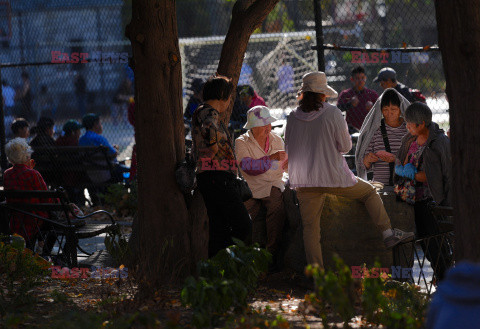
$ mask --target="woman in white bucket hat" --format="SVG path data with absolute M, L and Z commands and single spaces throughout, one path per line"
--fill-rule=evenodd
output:
M 287 168 L 286 156 L 283 139 L 271 131 L 271 124 L 278 120 L 270 114 L 269 108 L 262 106 L 256 106 L 247 111 L 247 124 L 243 127 L 249 131 L 236 139 L 236 154 L 240 168 L 253 194 L 253 198 L 245 202 L 246 207 L 253 221 L 254 221 L 263 205 L 267 210 L 266 219 L 267 239 L 266 248 L 274 257 L 274 267 L 278 265 L 277 260 L 277 254 L 285 219 L 285 212 L 282 194 L 284 190 L 283 173 Z M 252 237 L 256 237 L 255 230 Z
M 285 135 L 285 143 L 289 161 L 289 174 L 290 186 L 296 189 L 299 202 L 303 225 L 303 235 L 307 261 L 310 265 L 315 263 L 323 268 L 323 260 L 320 241 L 320 219 L 325 198 L 324 193 L 337 195 L 358 200 L 364 203 L 373 221 L 382 230 L 385 247 L 391 248 L 400 242 L 413 237 L 413 233 L 391 228 L 390 220 L 386 212 L 381 199 L 373 186 L 360 178 L 356 177 L 349 169 L 343 155 L 351 149 L 352 145 L 346 122 L 338 108 L 326 102 L 327 97 L 337 97 L 337 92 L 327 84 L 326 74 L 322 72 L 310 72 L 303 76 L 303 82 L 299 94 L 299 106 L 288 116 Z

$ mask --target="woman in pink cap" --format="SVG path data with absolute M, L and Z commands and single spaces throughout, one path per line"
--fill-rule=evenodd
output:
M 266 208 L 266 219 L 267 239 L 266 248 L 273 256 L 274 261 L 272 269 L 277 269 L 280 264 L 278 258 L 278 251 L 285 219 L 285 212 L 282 194 L 285 188 L 282 178 L 288 164 L 282 138 L 271 131 L 271 124 L 277 120 L 270 113 L 269 109 L 265 106 L 256 106 L 247 111 L 247 124 L 243 127 L 249 131 L 236 139 L 235 149 L 237 158 L 240 163 L 240 168 L 253 194 L 253 198 L 244 203 L 253 221 L 257 217 L 262 206 Z M 256 236 L 255 231 L 252 236 Z

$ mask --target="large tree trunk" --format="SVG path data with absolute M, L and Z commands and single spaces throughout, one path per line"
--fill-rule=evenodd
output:
M 253 31 L 260 26 L 262 22 L 280 0 L 238 0 L 233 7 L 232 15 L 232 19 L 222 50 L 217 72 L 222 75 L 232 78 L 235 87 L 238 82 L 245 52 L 247 48 L 248 42 Z M 233 101 L 224 118 L 224 122 L 228 124 L 233 107 Z
M 138 219 L 134 227 L 137 243 L 133 243 L 141 288 L 141 297 L 148 296 L 163 284 L 180 280 L 195 271 L 197 260 L 207 257 L 208 235 L 208 221 L 202 197 L 198 191 L 189 202 L 189 209 L 175 181 L 175 165 L 184 158 L 185 152 L 182 101 L 181 70 L 175 4 L 174 0 L 153 1 L 137 0 L 133 2 L 132 21 L 127 28 L 126 33 L 132 43 L 135 71 L 136 125 L 135 129 L 137 148 L 138 174 Z M 241 66 L 250 35 L 272 9 L 279 0 L 238 0 L 234 7 L 232 22 L 224 45 L 218 71 L 219 73 L 233 78 L 235 85 L 238 81 Z
M 131 41 L 133 50 L 135 79 L 136 119 L 135 129 L 138 159 L 138 243 L 135 249 L 142 296 L 151 294 L 164 283 L 174 282 L 193 272 L 198 258 L 206 258 L 208 235 L 204 206 L 200 196 L 196 196 L 195 208 L 201 209 L 189 214 L 185 200 L 177 185 L 174 173 L 176 164 L 184 158 L 185 153 L 182 99 L 181 69 L 175 6 L 175 0 L 154 1 L 144 0 L 133 1 L 132 21 L 127 28 L 127 34 Z M 193 240 L 192 235 L 198 239 Z
M 453 200 L 455 211 L 455 251 L 457 260 L 465 259 L 480 262 L 480 240 L 478 236 L 480 229 L 480 213 L 477 208 L 480 182 L 480 173 L 477 162 L 480 158 L 480 121 L 477 116 L 480 104 L 480 0 L 435 0 L 439 42 L 447 84 L 447 93 L 450 105 L 451 138 L 453 171 Z

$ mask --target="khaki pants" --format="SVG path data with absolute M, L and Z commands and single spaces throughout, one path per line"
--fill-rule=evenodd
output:
M 244 203 L 249 213 L 252 220 L 256 218 L 263 203 L 267 211 L 266 216 L 267 243 L 266 248 L 274 257 L 279 248 L 280 241 L 282 237 L 283 228 L 286 216 L 282 193 L 280 189 L 276 187 L 272 187 L 270 195 L 271 196 L 260 199 L 256 199 L 252 198 Z
M 309 264 L 317 264 L 323 268 L 323 260 L 320 241 L 320 220 L 325 199 L 325 194 L 330 194 L 360 201 L 364 203 L 370 216 L 375 224 L 383 231 L 391 228 L 390 220 L 379 195 L 371 184 L 357 177 L 358 182 L 354 186 L 348 187 L 311 187 L 297 188 L 296 190 L 301 212 L 303 227 L 303 234 L 306 257 Z

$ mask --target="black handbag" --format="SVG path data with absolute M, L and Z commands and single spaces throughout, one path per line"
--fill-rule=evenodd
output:
M 233 181 L 233 186 L 232 186 L 236 191 L 242 201 L 244 202 L 252 198 L 254 196 L 253 195 L 246 181 L 243 177 L 240 171 L 240 168 L 238 168 L 238 175 Z M 234 147 L 230 138 L 230 136 L 222 121 L 220 122 L 222 127 L 222 128 L 227 136 L 227 139 L 230 146 L 232 150 L 235 160 L 237 164 L 239 163 L 237 160 Z
M 197 185 L 196 174 L 195 169 L 196 171 L 196 161 L 194 160 L 194 156 L 187 153 L 184 160 L 177 164 L 176 168 L 175 173 L 176 180 L 182 193 L 187 194 L 191 194 L 193 189 L 195 189 Z
M 252 198 L 254 196 L 253 195 L 250 188 L 249 188 L 248 184 L 241 174 L 239 168 L 238 171 L 239 176 L 234 179 L 233 182 L 233 188 L 235 188 L 242 201 L 244 202 Z

